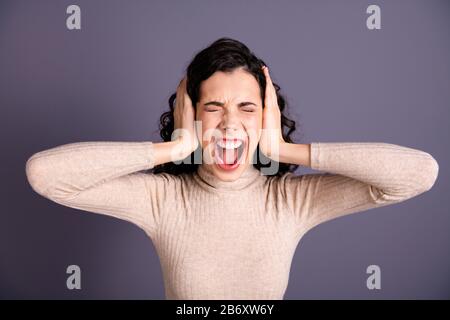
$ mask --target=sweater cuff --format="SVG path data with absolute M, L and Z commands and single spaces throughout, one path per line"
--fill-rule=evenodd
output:
M 318 142 L 314 142 L 310 143 L 310 149 L 311 155 L 310 153 L 311 161 L 311 168 L 315 170 L 320 170 L 320 157 L 319 159 L 320 153 L 320 143 Z
M 154 166 L 155 162 L 155 158 L 154 147 L 153 142 L 148 141 L 144 141 L 143 144 L 146 151 L 146 156 L 148 167 L 148 169 L 152 169 Z

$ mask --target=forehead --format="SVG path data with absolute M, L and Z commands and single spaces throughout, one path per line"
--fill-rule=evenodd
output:
M 241 68 L 232 71 L 231 73 L 219 71 L 216 72 L 210 77 L 201 83 L 200 90 L 200 95 L 201 99 L 207 99 L 211 98 L 218 99 L 227 99 L 251 97 L 256 98 L 260 97 L 260 89 L 257 81 L 253 75 Z

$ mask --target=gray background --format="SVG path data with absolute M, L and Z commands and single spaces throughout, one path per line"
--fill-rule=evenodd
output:
M 322 224 L 305 235 L 295 254 L 286 299 L 338 298 L 367 299 L 389 298 L 450 298 L 449 176 L 448 163 L 450 64 L 450 1 L 141 1 L 2 1 L 0 5 L 0 65 L 1 143 L 0 298 L 115 298 L 164 299 L 162 275 L 158 258 L 151 242 L 140 229 L 127 222 L 58 205 L 33 192 L 25 177 L 25 160 L 35 152 L 62 144 L 79 141 L 159 141 L 157 127 L 159 115 L 168 108 L 167 99 L 174 92 L 185 68 L 196 52 L 222 36 L 233 37 L 245 43 L 269 65 L 274 81 L 280 85 L 301 128 L 298 142 L 382 141 L 424 150 L 432 154 L 440 164 L 440 174 L 433 190 L 403 203 L 359 213 Z M 82 12 L 82 31 L 66 30 L 66 7 L 73 3 L 80 5 Z M 76 264 L 82 268 L 82 290 L 66 290 L 66 266 Z M 382 290 L 369 291 L 366 287 L 366 266 L 378 264 L 382 272 Z M 380 4 L 382 30 L 369 31 L 365 26 L 368 4 Z M 301 167 L 298 174 L 311 172 Z

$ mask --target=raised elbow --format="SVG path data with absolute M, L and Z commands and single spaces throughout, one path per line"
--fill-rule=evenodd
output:
M 26 175 L 28 182 L 34 191 L 43 196 L 47 198 L 47 186 L 48 178 L 46 174 L 46 169 L 42 161 L 39 161 L 39 158 L 35 154 L 29 158 L 26 163 Z
M 377 190 L 382 195 L 377 198 L 379 199 L 388 200 L 398 202 L 406 200 L 430 190 L 434 185 L 437 179 L 439 171 L 439 165 L 435 158 L 428 153 L 424 153 L 424 157 L 421 157 L 420 161 L 415 163 L 411 170 L 405 171 L 406 174 L 403 174 L 399 180 L 403 182 L 389 188 Z
M 421 177 L 420 181 L 419 186 L 423 192 L 430 190 L 434 185 L 437 179 L 439 171 L 439 165 L 435 158 L 430 154 L 426 152 L 426 159 L 423 164 L 421 168 L 418 169 L 422 172 L 420 172 L 420 177 Z
M 409 177 L 407 185 L 404 186 L 404 192 L 408 194 L 409 192 L 408 198 L 425 192 L 430 190 L 434 185 L 437 179 L 439 171 L 439 167 L 438 163 L 435 158 L 428 153 L 424 152 L 424 156 L 418 164 L 412 173 L 413 178 Z

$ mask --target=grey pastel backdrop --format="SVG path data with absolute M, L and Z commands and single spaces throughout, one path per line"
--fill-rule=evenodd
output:
M 158 122 L 160 114 L 168 108 L 167 100 L 175 90 L 184 70 L 195 53 L 220 37 L 231 37 L 243 42 L 269 65 L 274 81 L 280 85 L 288 100 L 290 113 L 299 123 L 298 143 L 342 141 L 387 142 L 423 150 L 433 155 L 440 165 L 439 177 L 431 191 L 405 202 L 354 214 L 327 222 L 308 232 L 300 243 L 294 257 L 285 299 L 375 299 L 450 298 L 450 200 L 449 193 L 450 45 L 450 1 L 255 1 L 171 1 L 1 0 L 0 5 L 0 67 L 1 143 L 0 298 L 125 299 L 164 299 L 163 280 L 158 258 L 150 239 L 134 225 L 117 219 L 61 206 L 36 194 L 26 182 L 25 161 L 35 152 L 62 144 L 80 141 L 159 141 Z M 66 267 L 72 264 L 81 266 L 81 290 L 67 290 L 66 285 Z M 81 6 L 81 30 L 66 29 L 66 9 L 71 3 Z M 368 290 L 366 286 L 366 267 L 373 264 L 381 266 L 381 290 Z M 366 9 L 372 3 L 381 7 L 381 30 L 367 30 Z M 315 172 L 300 167 L 297 174 Z

